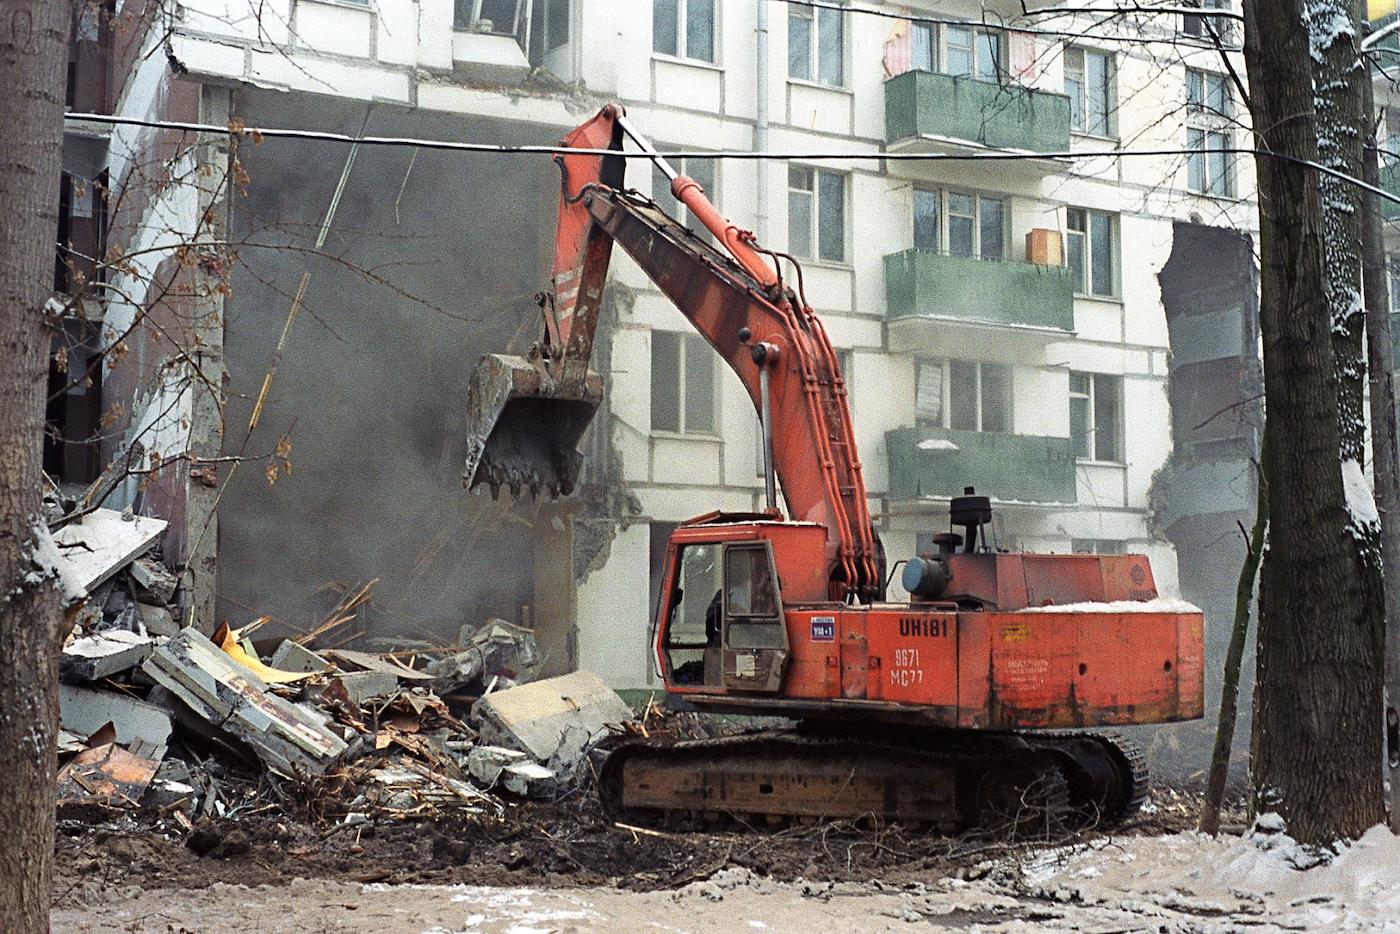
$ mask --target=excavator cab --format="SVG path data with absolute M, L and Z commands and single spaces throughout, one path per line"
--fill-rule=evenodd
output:
M 682 689 L 719 689 L 752 693 L 779 692 L 790 648 L 772 542 L 746 534 L 734 541 L 732 528 L 712 527 L 681 531 L 668 548 L 658 624 L 658 664 L 668 686 Z

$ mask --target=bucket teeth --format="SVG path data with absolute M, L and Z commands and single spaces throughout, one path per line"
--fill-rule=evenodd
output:
M 525 491 L 537 498 L 567 496 L 575 487 L 584 458 L 577 448 L 602 398 L 601 378 L 590 370 L 583 380 L 567 385 L 555 379 L 542 363 L 515 356 L 487 355 L 479 362 L 469 387 L 467 448 L 463 483 L 470 488 L 485 484 L 496 499 L 504 485 L 516 499 Z

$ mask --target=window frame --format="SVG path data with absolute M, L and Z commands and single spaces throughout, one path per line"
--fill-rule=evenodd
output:
M 511 30 L 507 32 L 499 31 L 493 22 L 493 30 L 489 32 L 482 31 L 475 28 L 475 24 L 480 20 L 482 6 L 485 0 L 454 0 L 454 14 L 453 31 L 510 38 L 519 40 L 522 18 L 529 19 L 531 13 L 530 0 L 515 0 L 515 14 Z M 464 22 L 459 15 L 464 4 L 470 5 L 471 11 Z
M 1215 36 L 1222 44 L 1233 41 L 1235 22 L 1226 18 L 1187 13 L 1181 13 L 1180 34 L 1188 37 L 1206 40 L 1212 40 L 1212 31 L 1209 27 L 1213 22 Z M 1231 0 L 1183 0 L 1182 6 L 1226 12 L 1230 12 L 1234 9 Z
M 1122 375 L 1087 371 L 1071 371 L 1069 389 L 1071 442 L 1076 463 L 1108 465 L 1121 467 L 1126 465 L 1124 379 Z M 1108 385 L 1110 380 L 1116 396 L 1116 421 L 1113 434 L 1116 450 L 1108 452 L 1114 456 L 1107 458 L 1101 457 L 1099 449 L 1098 399 L 1101 393 L 1101 381 Z M 1087 406 L 1088 424 L 1085 440 L 1088 446 L 1089 456 L 1083 456 L 1074 432 L 1073 406 L 1075 400 L 1083 400 Z M 1084 377 L 1087 381 L 1087 390 L 1078 392 L 1075 387 L 1075 377 Z
M 1065 92 L 1071 103 L 1070 122 L 1070 134 L 1103 139 L 1119 139 L 1117 113 L 1118 105 L 1116 56 L 1110 51 L 1084 46 L 1069 46 L 1065 48 L 1063 60 Z M 1090 127 L 1088 118 L 1091 89 L 1088 80 L 1090 56 L 1102 58 L 1104 63 L 1103 105 L 1104 111 L 1102 132 Z M 1078 74 L 1078 94 L 1072 93 L 1069 88 L 1072 61 L 1076 56 L 1080 64 L 1074 71 Z M 1076 112 L 1079 117 L 1079 126 L 1075 122 Z
M 847 51 L 849 40 L 850 26 L 846 8 L 835 10 L 828 7 L 818 8 L 788 4 L 787 39 L 789 43 L 787 73 L 788 81 L 841 90 L 849 90 L 850 70 L 847 63 Z M 838 80 L 834 82 L 822 78 L 821 46 L 822 42 L 821 27 L 824 12 L 837 12 L 840 31 L 839 48 L 837 66 L 839 70 Z M 808 20 L 807 75 L 793 74 L 792 41 L 793 32 L 792 23 L 795 18 Z
M 940 357 L 915 357 L 915 428 L 950 431 L 969 431 L 988 434 L 1014 434 L 1014 365 L 1009 363 Z M 954 363 L 971 366 L 974 372 L 975 428 L 955 428 L 952 423 L 951 406 Z M 995 367 L 1004 371 L 1006 391 L 1002 414 L 1005 429 L 985 428 L 987 403 L 983 391 L 984 379 L 983 370 L 988 367 Z M 940 419 L 936 422 L 919 415 L 919 388 L 922 382 L 920 371 L 924 368 L 931 368 L 939 372 Z
M 652 330 L 651 370 L 649 386 L 652 397 L 649 413 L 651 435 L 675 438 L 714 439 L 719 438 L 720 426 L 719 400 L 721 389 L 718 377 L 716 355 L 705 339 L 698 334 L 686 331 L 673 331 L 657 328 Z M 659 373 L 655 363 L 655 342 L 657 334 L 674 335 L 677 341 L 676 365 L 671 369 L 676 385 L 676 428 L 656 426 L 655 393 L 656 380 L 665 373 Z M 708 368 L 710 372 L 709 427 L 693 428 L 688 424 L 688 388 L 691 384 L 689 377 L 692 368 L 698 366 Z M 700 356 L 704 362 L 696 364 L 694 356 Z
M 656 21 L 658 0 L 653 0 L 652 55 L 674 61 L 696 64 L 718 66 L 720 58 L 720 9 L 722 5 L 718 0 L 670 0 L 676 5 L 676 25 L 674 37 L 675 51 L 671 52 L 656 48 L 657 30 Z M 710 11 L 711 48 L 709 58 L 695 56 L 690 54 L 689 43 L 689 9 L 691 3 L 707 3 Z
M 1107 300 L 1121 300 L 1121 233 L 1120 216 L 1114 213 L 1087 208 L 1069 206 L 1066 213 L 1065 244 L 1065 264 L 1071 271 L 1074 294 L 1079 297 Z M 1112 239 L 1109 275 L 1111 280 L 1109 292 L 1094 291 L 1093 238 L 1093 227 L 1092 220 L 1095 216 L 1107 218 Z M 1082 256 L 1084 268 L 1082 282 L 1073 274 L 1070 244 L 1074 236 L 1083 236 Z M 1075 214 L 1083 215 L 1083 230 L 1076 230 L 1072 225 Z
M 811 263 L 847 267 L 851 266 L 850 247 L 850 227 L 851 173 L 808 164 L 789 162 L 788 189 L 788 250 L 797 258 Z M 823 256 L 822 220 L 822 176 L 839 179 L 841 183 L 841 248 L 839 257 Z M 792 204 L 794 194 L 806 194 L 811 200 L 807 238 L 811 248 L 809 253 L 800 252 L 793 242 L 793 217 Z M 810 188 L 793 188 L 793 170 L 809 173 Z
M 1011 242 L 1010 228 L 1012 199 L 1008 196 L 965 189 L 916 185 L 911 206 L 911 230 L 915 250 L 975 259 L 982 262 L 1009 262 Z M 951 253 L 950 221 L 952 214 L 949 201 L 951 195 L 973 197 L 973 251 L 969 254 Z M 1002 214 L 1001 219 L 1002 233 L 999 256 L 985 258 L 983 241 L 984 223 L 983 206 L 985 202 L 993 202 L 1001 205 Z M 936 244 L 931 248 L 918 243 L 918 206 L 920 194 L 937 195 Z
M 911 70 L 942 74 L 957 78 L 966 78 L 1003 85 L 1010 81 L 1008 29 L 988 26 L 979 22 L 969 21 L 953 23 L 913 23 L 910 34 L 910 62 Z M 949 32 L 958 29 L 967 29 L 971 37 L 968 49 L 971 59 L 971 72 L 955 74 L 948 69 Z M 920 40 L 916 37 L 921 33 L 927 35 L 930 60 L 928 68 L 923 68 L 914 61 L 915 46 Z M 985 47 L 985 38 L 994 37 L 995 47 L 990 74 L 984 74 L 982 58 Z
M 1235 160 L 1229 151 L 1233 146 L 1232 122 L 1234 111 L 1233 89 L 1226 74 L 1198 68 L 1187 68 L 1185 84 L 1187 106 L 1185 167 L 1187 175 L 1187 191 L 1205 197 L 1232 199 L 1237 198 Z M 1219 108 L 1212 103 L 1212 88 L 1220 95 Z

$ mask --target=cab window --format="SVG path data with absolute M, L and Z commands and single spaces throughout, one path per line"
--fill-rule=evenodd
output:
M 732 648 L 780 648 L 784 646 L 783 622 L 780 610 L 780 599 L 770 551 L 766 542 L 742 545 L 729 545 L 725 557 L 725 612 L 728 618 L 727 645 Z
M 677 683 L 703 683 L 704 649 L 720 645 L 721 556 L 722 546 L 718 544 L 685 545 L 680 551 L 675 587 L 672 593 L 665 642 L 668 663 Z

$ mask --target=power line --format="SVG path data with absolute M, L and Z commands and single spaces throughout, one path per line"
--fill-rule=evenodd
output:
M 188 122 L 156 120 L 88 113 L 67 113 L 64 120 L 161 129 L 235 137 L 308 140 L 341 144 L 453 151 L 489 155 L 591 155 L 643 160 L 724 159 L 744 161 L 943 162 L 982 162 L 1069 161 L 1112 158 L 1187 156 L 1204 151 L 1179 148 L 1122 149 L 1088 152 L 1067 150 L 1051 152 L 1013 151 L 994 151 L 971 153 L 939 153 L 824 151 L 785 152 L 734 150 L 683 150 L 651 152 L 582 148 L 559 145 L 485 143 L 404 137 L 356 136 L 328 131 L 287 128 L 233 127 Z M 1400 204 L 1400 197 L 1338 170 L 1307 159 L 1248 147 L 1226 147 L 1208 150 L 1213 153 L 1273 158 L 1305 166 L 1374 194 L 1390 202 Z

